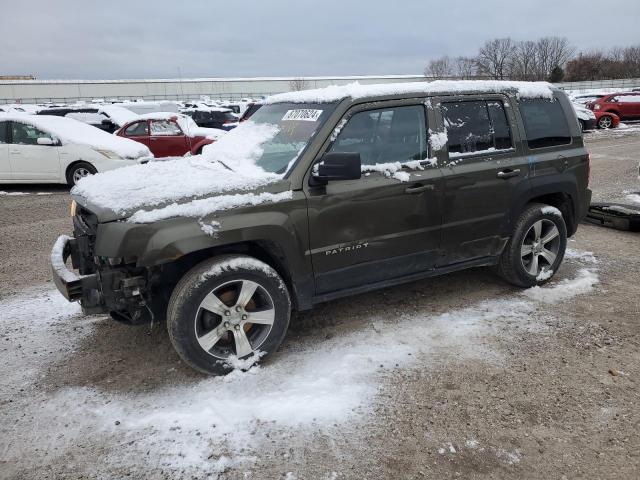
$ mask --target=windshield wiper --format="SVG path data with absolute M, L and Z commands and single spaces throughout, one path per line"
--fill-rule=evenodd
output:
M 218 162 L 224 166 L 224 167 L 233 172 L 235 172 L 235 170 L 234 170 L 227 165 L 223 162 L 219 160 L 217 160 Z

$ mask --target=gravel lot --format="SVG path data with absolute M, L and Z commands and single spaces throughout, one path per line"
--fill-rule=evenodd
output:
M 482 268 L 324 304 L 310 313 L 297 315 L 280 353 L 262 367 L 216 379 L 204 378 L 185 367 L 174 353 L 162 326 L 129 328 L 101 316 L 82 318 L 76 305 L 66 303 L 49 282 L 48 254 L 54 239 L 71 228 L 64 187 L 0 187 L 0 406 L 0 478 L 227 478 L 231 479 L 528 478 L 639 478 L 640 466 L 640 255 L 640 235 L 584 225 L 569 244 L 570 254 L 550 286 L 524 293 L 509 286 Z M 630 202 L 629 195 L 640 189 L 637 173 L 640 151 L 640 128 L 586 134 L 592 161 L 594 199 Z

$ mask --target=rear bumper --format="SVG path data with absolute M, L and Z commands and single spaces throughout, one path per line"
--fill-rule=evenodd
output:
M 71 257 L 75 267 L 77 256 L 77 246 L 75 238 L 63 235 L 58 238 L 53 247 L 51 253 L 51 263 L 52 275 L 55 286 L 65 298 L 71 302 L 83 300 L 83 305 L 93 297 L 99 297 L 98 290 L 98 274 L 86 275 L 79 275 L 67 268 L 66 263 L 67 259 Z

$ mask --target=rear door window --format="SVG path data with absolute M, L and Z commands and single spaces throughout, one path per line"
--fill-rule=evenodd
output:
M 527 141 L 529 148 L 533 149 L 564 145 L 571 143 L 571 135 L 565 114 L 559 101 L 555 100 L 541 99 L 522 99 L 519 104 L 524 124 Z
M 454 157 L 482 154 L 512 148 L 511 130 L 503 104 L 500 100 L 474 100 L 472 101 L 443 102 L 440 106 L 447 135 L 449 156 Z

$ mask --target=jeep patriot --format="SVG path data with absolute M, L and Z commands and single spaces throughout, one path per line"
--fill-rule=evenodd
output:
M 132 325 L 166 320 L 170 339 L 183 361 L 208 375 L 229 372 L 231 359 L 263 358 L 276 351 L 286 334 L 292 310 L 303 311 L 321 302 L 472 267 L 490 266 L 509 283 L 525 288 L 546 283 L 561 266 L 568 238 L 574 234 L 590 203 L 589 176 L 590 162 L 573 108 L 564 93 L 545 83 L 476 81 L 337 86 L 271 96 L 250 119 L 195 157 L 132 166 L 83 178 L 72 191 L 73 237 L 61 236 L 53 247 L 51 258 L 55 285 L 69 301 L 79 301 L 86 314 L 108 312 L 113 319 Z M 70 256 L 73 270 L 65 264 Z

